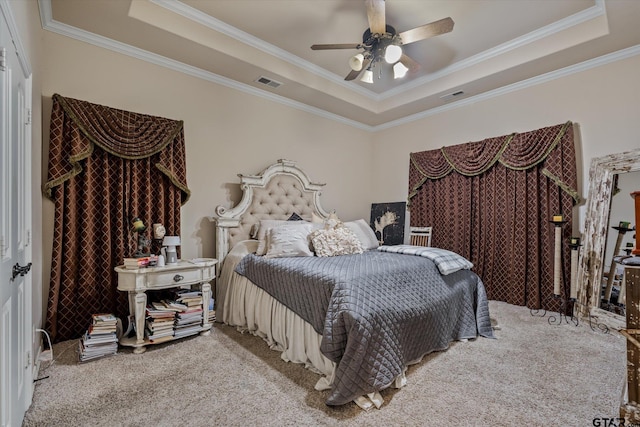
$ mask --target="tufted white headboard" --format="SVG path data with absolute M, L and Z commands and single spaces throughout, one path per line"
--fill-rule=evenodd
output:
M 281 159 L 256 175 L 247 175 L 239 174 L 241 187 L 243 194 L 242 198 L 238 205 L 230 209 L 220 206 L 216 207 L 216 214 L 213 218 L 216 223 L 216 256 L 221 264 L 225 257 L 234 244 L 240 241 L 249 239 L 252 227 L 263 219 L 274 219 L 287 220 L 294 212 L 306 220 L 311 220 L 312 213 L 324 219 L 329 215 L 320 204 L 321 189 L 326 184 L 312 183 L 304 171 L 297 167 L 295 162 Z

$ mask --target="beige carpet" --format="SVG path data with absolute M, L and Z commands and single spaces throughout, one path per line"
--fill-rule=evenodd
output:
M 83 364 L 77 362 L 77 340 L 54 345 L 54 362 L 49 366 L 44 363 L 37 383 L 32 406 L 25 416 L 24 426 L 319 426 L 325 425 L 390 426 L 592 426 L 594 417 L 617 417 L 625 378 L 626 342 L 618 333 L 593 332 L 588 324 L 551 326 L 546 318 L 532 317 L 528 309 L 492 301 L 490 307 L 492 318 L 497 319 L 502 329 L 496 331 L 497 340 L 481 338 L 465 343 L 454 343 L 447 351 L 434 353 L 409 369 L 407 386 L 400 390 L 389 389 L 381 392 L 386 401 L 381 409 L 365 412 L 353 404 L 330 408 L 323 403 L 328 393 L 312 389 L 319 376 L 298 365 L 286 363 L 259 338 L 238 333 L 232 328 L 217 324 L 209 337 L 198 336 L 151 347 L 139 356 L 124 347 L 117 355 Z

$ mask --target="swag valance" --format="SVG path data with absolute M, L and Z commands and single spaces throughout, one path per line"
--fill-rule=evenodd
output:
M 409 200 L 411 208 L 411 226 L 433 226 L 432 245 L 460 253 L 474 264 L 474 270 L 483 280 L 489 299 L 497 300 L 538 309 L 542 307 L 555 311 L 561 310 L 556 300 L 550 298 L 554 291 L 554 266 L 555 230 L 550 221 L 553 215 L 562 214 L 567 220 L 562 230 L 562 269 L 561 280 L 565 287 L 562 294 L 568 299 L 570 278 L 569 242 L 571 237 L 573 208 L 578 201 L 576 164 L 572 122 L 568 122 L 536 130 L 490 138 L 480 141 L 410 154 L 409 177 Z
M 82 169 L 80 162 L 93 154 L 94 144 L 114 156 L 132 160 L 142 159 L 156 155 L 154 166 L 170 179 L 171 183 L 181 190 L 181 204 L 185 204 L 191 195 L 186 183 L 186 167 L 183 122 L 154 116 L 125 111 L 71 98 L 66 98 L 54 93 L 50 129 L 49 178 L 44 187 L 46 196 L 52 199 L 52 189 L 80 173 Z
M 145 253 L 159 253 L 159 242 L 151 239 L 151 224 L 163 224 L 168 235 L 180 236 L 181 206 L 188 200 L 190 193 L 186 183 L 186 164 L 183 122 L 120 110 L 57 95 L 53 96 L 50 130 L 48 178 L 43 190 L 55 205 L 53 240 L 46 325 L 54 342 L 78 338 L 85 332 L 88 319 L 95 313 L 113 313 L 125 322 L 128 316 L 127 294 L 118 291 L 115 267 L 122 264 L 124 258 L 133 256 L 138 248 L 138 240 L 130 225 L 133 218 L 140 218 L 147 227 L 139 236 L 146 237 L 151 243 L 141 247 Z
M 571 195 L 577 204 L 580 197 L 576 189 L 576 182 L 574 174 L 569 174 L 570 169 L 563 167 L 563 158 L 573 159 L 574 154 L 573 141 L 570 137 L 572 122 L 562 124 L 524 133 L 514 133 L 504 136 L 489 138 L 481 141 L 445 147 L 438 149 L 414 153 L 410 153 L 409 184 L 409 202 L 416 195 L 419 188 L 428 180 L 438 180 L 455 171 L 464 176 L 475 176 L 486 172 L 498 162 L 510 170 L 527 170 L 545 161 L 542 173 Z

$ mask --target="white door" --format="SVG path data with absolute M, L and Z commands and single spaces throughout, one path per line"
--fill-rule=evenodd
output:
M 0 426 L 20 426 L 33 394 L 32 325 L 31 306 L 32 302 L 31 275 L 27 268 L 31 260 L 30 228 L 31 224 L 31 182 L 30 117 L 31 81 L 20 61 L 15 42 L 9 29 L 13 22 L 5 3 L 0 9 L 0 220 Z

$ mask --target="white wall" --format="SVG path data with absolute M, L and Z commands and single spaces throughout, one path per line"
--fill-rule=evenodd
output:
M 42 94 L 44 118 L 43 129 L 48 130 L 52 102 L 51 97 L 54 93 L 116 108 L 184 121 L 187 164 L 187 182 L 192 194 L 190 200 L 182 207 L 182 258 L 213 257 L 215 252 L 214 225 L 209 219 L 217 205 L 231 206 L 238 202 L 240 195 L 238 173 L 256 174 L 280 158 L 293 160 L 308 173 L 311 180 L 326 184 L 322 197 L 323 206 L 329 210 L 335 209 L 342 219 L 368 218 L 373 190 L 371 185 L 373 152 L 370 133 L 229 88 L 202 80 L 49 32 L 41 31 L 44 43 Z M 53 203 L 44 198 L 43 216 L 44 224 L 44 288 L 48 287 L 53 221 Z M 43 137 L 42 171 L 46 180 L 48 134 L 45 130 Z
M 373 167 L 379 171 L 374 182 L 378 196 L 387 199 L 406 199 L 409 163 L 409 153 L 439 148 L 517 132 L 524 132 L 562 123 L 571 120 L 576 126 L 575 136 L 579 191 L 584 200 L 588 193 L 588 178 L 589 166 L 592 158 L 638 148 L 640 144 L 640 80 L 637 75 L 640 68 L 640 55 L 584 71 L 511 93 L 378 132 L 375 136 L 375 156 Z M 579 220 L 574 226 L 581 228 L 584 223 L 584 201 L 578 210 Z
M 572 120 L 577 126 L 576 143 L 580 192 L 585 198 L 589 190 L 585 183 L 591 158 L 635 148 L 639 145 L 640 123 L 638 114 L 640 56 L 623 60 L 396 127 L 371 133 L 357 129 L 221 86 L 35 28 L 33 20 L 38 18 L 36 3 L 13 0 L 31 27 L 26 36 L 37 46 L 41 39 L 44 47 L 34 60 L 34 95 L 42 94 L 42 156 L 34 150 L 34 185 L 40 186 L 45 180 L 51 95 L 55 93 L 132 111 L 184 120 L 187 147 L 188 183 L 193 195 L 182 211 L 183 257 L 214 256 L 213 224 L 208 220 L 217 205 L 233 206 L 240 196 L 237 173 L 256 173 L 279 158 L 295 160 L 314 180 L 327 183 L 322 200 L 327 209 L 336 209 L 343 219 L 369 218 L 371 202 L 406 201 L 409 153 L 473 141 L 518 131 L 524 132 Z M 42 286 L 46 301 L 50 263 L 53 214 L 52 203 L 44 198 L 42 212 L 42 257 Z M 580 227 L 584 220 L 584 205 L 579 209 L 580 221 L 575 226 Z M 34 123 L 34 139 L 38 138 L 38 124 Z

